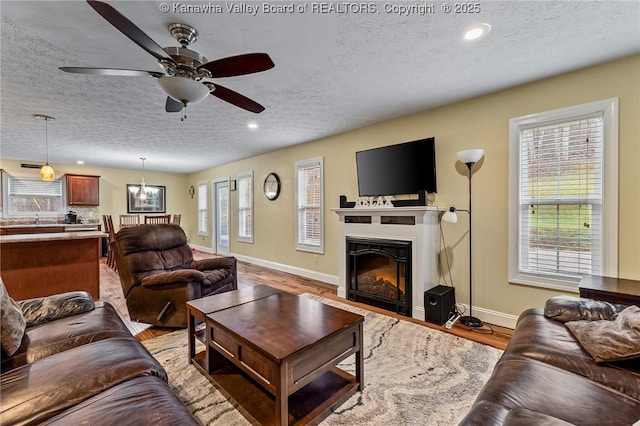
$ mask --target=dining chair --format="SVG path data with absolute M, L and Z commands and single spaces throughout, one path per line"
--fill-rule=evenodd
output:
M 181 218 L 181 214 L 173 214 L 172 224 L 180 225 Z
M 117 270 L 115 259 L 113 254 L 113 250 L 112 245 L 115 240 L 115 232 L 111 215 L 103 215 L 103 220 L 105 228 L 105 232 L 108 234 L 107 241 L 107 266 L 114 270 Z
M 120 229 L 130 227 L 136 226 L 140 225 L 140 219 L 139 215 L 135 214 L 127 214 L 125 215 L 121 214 L 120 216 L 119 214 L 120 225 Z
M 155 215 L 151 216 L 145 215 L 144 218 L 144 223 L 147 224 L 170 224 L 171 222 L 171 215 L 169 214 L 167 215 Z

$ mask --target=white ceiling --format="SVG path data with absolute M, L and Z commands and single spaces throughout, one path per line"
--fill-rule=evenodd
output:
M 248 13 L 161 13 L 158 1 L 112 1 L 108 2 L 162 46 L 178 46 L 167 30 L 169 23 L 182 22 L 196 27 L 201 38 L 191 47 L 211 60 L 251 52 L 268 52 L 276 67 L 263 73 L 214 80 L 265 105 L 264 113 L 252 114 L 211 96 L 187 109 L 188 119 L 182 123 L 179 115 L 164 112 L 165 95 L 153 77 L 115 77 L 69 74 L 58 70 L 59 66 L 109 67 L 160 71 L 155 59 L 111 26 L 84 1 L 1 1 L 0 157 L 45 162 L 44 122 L 33 118 L 33 114 L 47 114 L 57 119 L 49 124 L 49 159 L 52 164 L 84 160 L 87 165 L 137 169 L 143 156 L 148 170 L 188 173 L 295 144 L 302 143 L 363 126 L 579 68 L 640 52 L 640 1 L 481 1 L 481 13 L 443 13 L 440 1 L 432 2 L 436 13 L 404 15 L 384 12 L 385 2 L 374 3 L 378 13 L 258 13 L 255 17 Z M 490 23 L 492 30 L 485 38 L 472 43 L 462 39 L 464 28 L 480 22 Z M 233 2 L 185 1 L 186 5 L 229 4 Z M 258 123 L 259 130 L 247 129 L 248 122 Z M 422 2 L 394 2 L 402 5 L 426 4 Z M 262 2 L 243 2 L 258 7 Z

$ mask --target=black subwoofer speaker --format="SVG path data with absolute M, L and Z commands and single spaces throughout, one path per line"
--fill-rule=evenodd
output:
M 439 285 L 428 290 L 424 294 L 425 321 L 441 325 L 447 322 L 450 313 L 455 304 L 455 293 L 453 287 Z

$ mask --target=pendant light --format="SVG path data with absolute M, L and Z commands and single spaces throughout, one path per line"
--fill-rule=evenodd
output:
M 145 157 L 139 157 L 142 162 L 142 179 L 139 191 L 136 195 L 136 198 L 138 198 L 142 200 L 146 200 L 147 198 L 146 187 L 144 175 L 144 163 L 146 159 Z
M 46 163 L 41 167 L 40 172 L 40 176 L 43 181 L 54 181 L 54 171 L 52 167 L 48 161 L 48 121 L 55 119 L 51 116 L 36 114 L 35 117 L 41 119 L 45 121 L 45 133 L 46 155 Z

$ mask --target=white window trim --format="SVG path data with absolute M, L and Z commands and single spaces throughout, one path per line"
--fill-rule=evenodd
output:
M 521 129 L 538 125 L 567 121 L 575 117 L 600 112 L 603 117 L 603 173 L 602 252 L 602 274 L 606 276 L 617 277 L 618 273 L 618 135 L 619 102 L 617 97 L 511 119 L 509 125 L 509 254 L 508 266 L 509 282 L 513 283 L 564 291 L 577 292 L 580 279 L 574 278 L 562 278 L 543 275 L 521 273 L 519 269 L 519 160 L 520 152 L 519 138 Z
M 296 218 L 295 223 L 296 251 L 301 251 L 320 254 L 324 254 L 324 173 L 323 156 L 295 162 L 294 174 L 295 178 L 295 216 Z M 298 221 L 299 217 L 298 213 L 299 205 L 298 197 L 299 191 L 298 173 L 299 169 L 310 165 L 314 165 L 319 163 L 320 167 L 321 190 L 320 197 L 320 209 L 321 213 L 320 218 L 320 242 L 319 246 L 303 244 L 299 244 L 299 234 L 298 236 L 299 225 Z
M 210 204 L 208 198 L 209 198 L 208 185 L 207 181 L 197 181 L 197 191 L 198 197 L 197 204 L 198 202 L 197 209 L 197 235 L 200 236 L 205 236 L 205 237 L 209 235 L 208 230 L 209 225 L 208 222 L 210 217 L 209 206 Z M 207 195 L 206 206 L 206 213 L 207 217 L 205 221 L 205 225 L 206 229 L 200 229 L 200 187 L 205 185 L 205 194 Z
M 254 201 L 254 179 L 253 170 L 236 174 L 236 179 L 238 183 L 237 186 L 237 208 L 238 214 L 237 241 L 241 242 L 250 243 L 254 242 Z M 240 211 L 239 199 L 240 193 L 239 182 L 241 178 L 245 178 L 249 176 L 251 187 L 249 197 L 250 207 L 251 235 L 247 237 L 240 236 L 240 215 L 239 217 Z

